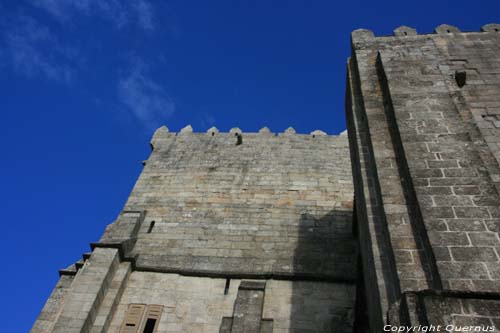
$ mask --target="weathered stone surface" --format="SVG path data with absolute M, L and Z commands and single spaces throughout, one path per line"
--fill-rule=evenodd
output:
M 334 277 L 346 280 L 353 279 L 355 245 L 351 230 L 352 189 L 346 136 L 331 136 L 316 132 L 316 138 L 307 135 L 271 136 L 254 133 L 241 133 L 239 129 L 233 129 L 230 134 L 220 133 L 213 137 L 194 133 L 188 136 L 178 136 L 170 142 L 155 147 L 125 207 L 126 211 L 147 211 L 145 220 L 137 235 L 135 246 L 130 255 L 137 258 L 137 267 L 175 272 L 195 272 L 216 274 L 293 275 Z M 241 134 L 244 142 L 240 145 L 234 145 L 234 134 Z M 154 228 L 149 232 L 150 221 L 155 221 Z
M 219 332 L 223 323 L 224 332 L 236 332 L 231 318 L 236 314 L 242 314 L 237 318 L 242 319 L 250 313 L 241 309 L 258 305 L 253 309 L 262 311 L 257 315 L 264 320 L 272 320 L 274 332 L 310 329 L 316 332 L 332 332 L 333 328 L 340 332 L 349 332 L 353 318 L 354 285 L 319 282 L 267 280 L 264 290 L 258 288 L 240 287 L 241 280 L 231 278 L 229 290 L 224 294 L 226 280 L 200 277 L 188 277 L 172 274 L 145 272 L 132 272 L 107 332 L 118 332 L 129 304 L 160 304 L 164 306 L 164 312 L 161 317 L 158 332 Z M 237 305 L 237 297 L 242 297 L 240 302 L 249 301 L 244 304 Z M 261 323 L 261 328 L 269 326 Z M 251 297 L 256 292 L 258 297 Z M 241 294 L 242 290 L 246 295 Z
M 381 331 L 387 314 L 402 313 L 393 309 L 400 307 L 413 316 L 412 302 L 404 293 L 431 290 L 437 291 L 427 311 L 433 311 L 428 323 L 456 323 L 473 325 L 479 322 L 493 324 L 491 319 L 476 319 L 490 316 L 487 310 L 474 313 L 469 319 L 460 311 L 449 310 L 451 300 L 440 296 L 442 290 L 453 290 L 453 298 L 463 303 L 469 298 L 499 298 L 500 275 L 494 273 L 499 262 L 498 251 L 500 244 L 496 220 L 499 209 L 500 151 L 497 146 L 500 138 L 497 115 L 500 102 L 500 34 L 493 33 L 495 25 L 484 26 L 482 30 L 489 32 L 461 33 L 455 26 L 443 25 L 436 28 L 436 34 L 415 35 L 402 41 L 400 30 L 395 37 L 370 37 L 359 32 L 353 33 L 352 57 L 349 63 L 347 114 L 355 188 L 357 224 L 366 290 L 378 289 L 378 296 L 367 295 L 371 331 Z
M 481 31 L 488 32 L 500 32 L 500 24 L 486 24 L 481 27 Z
M 393 32 L 395 36 L 412 36 L 417 35 L 417 33 L 416 29 L 409 27 L 405 26 L 401 26 L 397 28 L 393 31 Z

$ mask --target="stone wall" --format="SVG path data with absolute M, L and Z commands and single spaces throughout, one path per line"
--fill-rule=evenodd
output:
M 354 275 L 354 241 L 351 230 L 352 204 L 352 183 L 349 160 L 347 136 L 328 136 L 321 132 L 309 135 L 296 134 L 291 131 L 275 135 L 264 130 L 260 133 L 242 133 L 236 129 L 227 134 L 211 130 L 207 133 L 193 133 L 189 131 L 169 134 L 164 127 L 156 132 L 152 142 L 154 149 L 125 206 L 125 210 L 147 212 L 131 255 L 137 257 L 137 265 L 145 268 L 166 271 L 255 276 L 309 276 L 350 280 Z
M 352 33 L 352 55 L 348 65 L 347 115 L 355 184 L 356 210 L 366 288 L 377 290 L 367 297 L 372 331 L 380 329 L 391 306 L 399 306 L 404 292 L 428 290 L 450 290 L 460 293 L 487 293 L 495 299 L 500 291 L 498 218 L 499 214 L 499 156 L 497 143 L 500 137 L 495 121 L 500 107 L 500 36 L 498 25 L 485 25 L 482 32 L 460 33 L 456 27 L 441 25 L 434 34 L 417 35 L 414 29 L 403 27 L 396 29 L 394 37 L 376 37 L 369 30 L 357 30 Z
M 151 142 L 153 150 L 124 208 L 116 220 L 108 226 L 100 240 L 91 244 L 93 252 L 64 270 L 59 284 L 33 328 L 32 333 L 59 332 L 136 332 L 143 329 L 145 320 L 137 321 L 138 311 L 144 311 L 140 318 L 145 318 L 148 309 L 163 310 L 156 332 L 258 332 L 262 333 L 300 331 L 329 332 L 352 332 L 355 290 L 356 244 L 352 230 L 353 194 L 347 135 L 329 136 L 319 130 L 304 136 L 291 129 L 277 136 L 265 128 L 258 133 L 242 133 L 238 128 L 223 134 L 212 128 L 206 133 L 193 133 L 189 126 L 178 133 L 169 133 L 165 126 L 156 131 Z M 134 314 L 126 316 L 131 305 Z
M 219 332 L 223 317 L 232 317 L 241 279 L 231 279 L 229 289 L 225 295 L 226 280 L 218 278 L 188 277 L 175 274 L 170 274 L 147 272 L 133 272 L 121 299 L 108 332 L 118 332 L 122 323 L 129 304 L 135 303 L 163 305 L 163 311 L 157 333 L 170 332 Z M 272 320 L 273 326 L 272 332 L 279 333 L 296 330 L 320 332 L 349 332 L 352 324 L 352 309 L 355 289 L 353 285 L 300 281 L 294 282 L 290 281 L 268 280 L 265 287 L 263 305 L 260 316 L 265 319 Z

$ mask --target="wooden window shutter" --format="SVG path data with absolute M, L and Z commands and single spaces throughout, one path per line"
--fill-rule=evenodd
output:
M 160 320 L 163 308 L 163 306 L 161 305 L 151 305 L 147 306 L 146 314 L 143 321 L 143 326 L 142 324 L 140 333 L 154 333 L 156 332 L 159 325 Z
M 142 304 L 130 304 L 126 313 L 125 318 L 121 327 L 120 333 L 139 333 L 139 330 L 141 323 L 146 307 L 146 305 Z

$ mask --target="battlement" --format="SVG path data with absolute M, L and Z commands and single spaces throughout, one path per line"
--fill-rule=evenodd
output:
M 482 25 L 479 31 L 462 31 L 458 28 L 452 25 L 442 24 L 436 27 L 432 33 L 423 33 L 419 34 L 415 28 L 404 26 L 400 26 L 393 30 L 393 35 L 391 36 L 386 35 L 376 36 L 371 30 L 365 29 L 356 29 L 351 34 L 352 42 L 358 42 L 375 38 L 379 39 L 399 37 L 400 38 L 409 38 L 417 36 L 433 36 L 437 35 L 442 36 L 452 36 L 458 34 L 467 34 L 490 33 L 500 33 L 500 24 L 494 23 Z
M 257 132 L 243 132 L 239 127 L 231 128 L 229 132 L 221 132 L 215 127 L 211 127 L 205 132 L 194 132 L 191 125 L 187 125 L 178 132 L 170 132 L 166 126 L 159 127 L 153 135 L 150 143 L 153 150 L 161 146 L 165 147 L 174 140 L 196 139 L 202 142 L 215 142 L 218 144 L 226 146 L 235 146 L 244 145 L 249 143 L 256 144 L 269 144 L 287 141 L 291 140 L 307 142 L 313 140 L 318 140 L 324 142 L 334 142 L 339 141 L 339 145 L 346 146 L 347 138 L 347 130 L 337 135 L 330 135 L 321 130 L 315 130 L 307 134 L 298 134 L 293 127 L 287 128 L 284 132 L 278 133 L 271 132 L 268 127 L 264 127 Z
M 175 137 L 180 137 L 188 135 L 198 137 L 199 139 L 208 138 L 212 138 L 226 144 L 233 145 L 240 145 L 247 142 L 246 139 L 250 139 L 251 143 L 255 141 L 252 139 L 264 138 L 268 139 L 279 138 L 286 138 L 290 139 L 292 137 L 305 140 L 315 139 L 328 140 L 347 139 L 347 130 L 337 135 L 330 135 L 323 131 L 318 129 L 313 131 L 308 134 L 303 134 L 297 133 L 293 127 L 288 127 L 284 132 L 278 133 L 274 133 L 267 127 L 263 127 L 257 132 L 243 132 L 240 128 L 236 127 L 231 128 L 228 132 L 221 132 L 215 127 L 211 127 L 205 132 L 194 132 L 191 125 L 187 125 L 178 132 L 170 132 L 167 126 L 162 126 L 156 130 L 151 139 L 151 149 L 160 144 L 169 142 Z

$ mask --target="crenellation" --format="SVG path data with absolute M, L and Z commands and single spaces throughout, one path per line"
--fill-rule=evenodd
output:
M 413 36 L 417 35 L 417 33 L 416 29 L 406 26 L 400 26 L 393 31 L 394 36 L 404 37 L 409 36 Z
M 482 26 L 481 29 L 482 32 L 500 32 L 500 24 L 496 24 L 492 23 L 491 24 L 487 24 Z
M 435 33 L 438 34 L 445 34 L 456 33 L 460 33 L 460 31 L 457 27 L 450 25 L 446 24 L 442 24 L 435 28 Z
M 215 127 L 211 127 L 211 128 L 207 130 L 207 134 L 211 136 L 214 136 L 219 133 L 219 130 Z
M 193 133 L 193 129 L 191 125 L 188 125 L 186 126 L 180 130 L 179 135 L 184 134 Z

